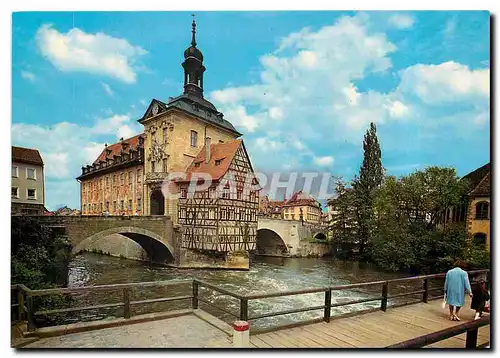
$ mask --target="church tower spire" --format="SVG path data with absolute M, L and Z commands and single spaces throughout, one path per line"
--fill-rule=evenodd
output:
M 199 97 L 203 97 L 203 74 L 206 69 L 203 65 L 203 56 L 200 50 L 196 46 L 196 23 L 193 14 L 192 31 L 192 35 L 191 46 L 184 51 L 184 56 L 185 60 L 182 64 L 184 71 L 184 94 L 191 94 Z

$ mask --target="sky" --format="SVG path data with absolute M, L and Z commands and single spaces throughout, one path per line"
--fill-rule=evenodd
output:
M 375 122 L 387 174 L 399 176 L 433 165 L 455 167 L 460 177 L 490 161 L 490 14 L 484 11 L 410 12 L 370 12 L 309 11 L 305 12 L 200 12 L 196 14 L 198 48 L 203 52 L 205 65 L 204 94 L 242 134 L 256 172 L 323 172 L 349 179 L 357 172 L 362 161 L 362 139 L 370 123 Z M 191 14 L 186 12 L 20 12 L 12 15 L 12 144 L 39 149 L 45 163 L 46 208 L 53 210 L 63 205 L 79 209 L 79 185 L 75 178 L 81 174 L 81 167 L 94 161 L 106 144 L 143 132 L 138 122 L 153 98 L 165 101 L 182 93 L 183 70 L 181 66 L 184 51 L 191 39 Z

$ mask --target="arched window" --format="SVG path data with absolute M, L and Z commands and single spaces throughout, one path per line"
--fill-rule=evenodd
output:
M 480 202 L 476 204 L 476 214 L 475 219 L 488 219 L 488 215 L 489 203 L 487 202 Z
M 486 244 L 486 238 L 487 238 L 486 234 L 482 233 L 475 233 L 473 237 L 473 243 L 478 246 L 485 246 Z

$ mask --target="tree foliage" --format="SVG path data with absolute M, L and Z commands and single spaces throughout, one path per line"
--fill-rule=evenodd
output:
M 27 216 L 12 216 L 11 249 L 12 258 L 11 265 L 11 283 L 21 283 L 32 289 L 36 289 L 57 286 L 65 286 L 67 282 L 68 267 L 70 258 L 71 246 L 70 242 L 67 237 L 63 236 L 54 235 L 50 229 L 42 225 L 34 218 Z
M 466 186 L 457 176 L 455 170 L 450 168 L 429 167 L 422 171 L 418 171 L 398 179 L 394 177 L 387 177 L 380 188 L 376 192 L 374 200 L 374 210 L 375 214 L 373 242 L 371 255 L 374 262 L 385 269 L 392 270 L 413 270 L 419 272 L 441 272 L 450 267 L 456 259 L 462 259 L 470 263 L 471 267 L 488 267 L 488 255 L 484 247 L 474 246 L 468 234 L 464 223 L 455 223 L 451 225 L 439 227 L 437 221 L 439 215 L 447 209 L 460 204 L 466 193 Z
M 381 184 L 384 176 L 384 172 L 381 159 L 381 151 L 376 132 L 376 126 L 372 122 L 364 137 L 363 146 L 364 153 L 362 166 L 360 167 L 359 176 L 355 177 L 353 184 L 355 199 L 355 203 L 357 210 L 357 231 L 360 255 L 364 255 L 366 245 L 370 243 L 373 232 L 373 203 L 375 191 Z

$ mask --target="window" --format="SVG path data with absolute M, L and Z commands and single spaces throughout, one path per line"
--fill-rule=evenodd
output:
M 124 173 L 121 173 L 120 176 L 120 181 L 121 185 L 124 185 Z
M 473 243 L 478 246 L 483 246 L 483 248 L 486 244 L 486 234 L 482 233 L 475 233 L 473 237 Z
M 141 183 L 142 177 L 142 171 L 143 170 L 139 169 L 137 171 L 137 182 L 140 183 Z
M 109 201 L 107 201 L 106 204 L 106 210 L 108 213 L 110 208 L 109 207 Z
M 117 210 L 117 202 L 115 201 L 113 201 L 113 212 L 116 212 Z
M 168 135 L 167 133 L 168 129 L 169 128 L 163 128 L 163 142 L 166 143 L 167 143 Z
M 112 182 L 114 187 L 116 184 L 116 175 L 113 175 L 113 181 Z
M 27 198 L 30 199 L 36 199 L 36 189 L 27 189 Z
M 132 209 L 132 201 L 133 200 L 129 199 L 128 204 L 128 210 L 131 211 Z
M 215 160 L 215 165 L 218 166 L 221 164 L 222 159 L 217 159 L 219 160 Z
M 151 172 L 153 172 L 154 174 L 155 170 L 155 161 L 151 161 Z
M 181 198 L 184 199 L 187 197 L 187 191 L 185 187 L 184 187 L 182 188 L 181 189 Z
M 110 177 L 106 176 L 106 186 L 108 189 L 109 185 L 109 178 Z
M 138 198 L 137 201 L 137 210 L 142 210 L 141 203 L 142 205 L 141 201 L 141 198 Z
M 12 187 L 11 190 L 11 197 L 14 198 L 19 198 L 19 191 L 18 187 Z
M 86 213 L 86 204 L 83 204 L 82 211 L 84 213 Z
M 224 143 L 224 141 L 223 140 L 219 140 L 219 143 Z
M 167 158 L 163 158 L 163 172 L 168 172 L 167 167 Z
M 102 214 L 103 210 L 103 203 L 100 203 L 100 211 Z
M 27 168 L 26 171 L 27 175 L 26 173 L 27 180 L 28 179 L 36 180 L 36 170 L 33 168 Z
M 123 211 L 124 209 L 124 200 L 121 200 L 120 206 L 120 210 Z
M 133 181 L 133 178 L 132 173 L 133 172 L 129 171 L 128 176 L 128 181 L 129 185 L 131 185 Z
M 191 146 L 193 147 L 197 147 L 197 132 L 195 131 L 191 131 Z
M 480 202 L 476 204 L 476 215 L 475 219 L 484 220 L 484 219 L 488 219 L 488 215 L 489 203 L 487 202 Z
M 18 167 L 16 166 L 12 166 L 12 177 L 18 177 Z
M 195 165 L 195 167 L 200 167 L 200 162 L 197 162 L 193 165 Z

